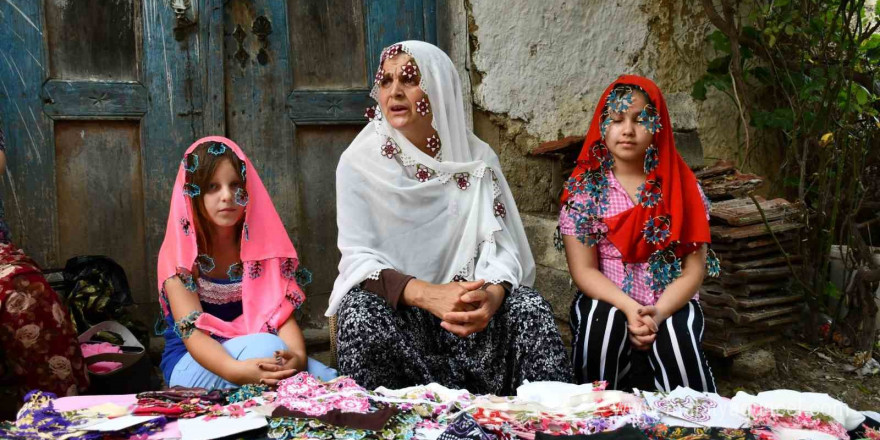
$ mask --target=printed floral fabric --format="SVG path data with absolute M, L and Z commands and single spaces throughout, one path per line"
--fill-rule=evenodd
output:
M 518 401 L 515 397 L 478 397 L 475 402 L 476 408 L 472 412 L 474 419 L 485 429 L 501 439 L 512 439 L 520 437 L 532 438 L 539 432 L 555 435 L 589 435 L 616 429 L 627 424 L 632 424 L 645 428 L 656 424 L 658 420 L 656 414 L 643 412 L 637 398 L 629 394 L 618 392 L 610 392 L 602 394 L 596 394 L 595 401 L 588 400 L 572 408 L 548 408 Z M 624 396 L 623 400 L 613 397 Z
M 357 384 L 353 379 L 343 376 L 328 382 L 323 382 L 306 372 L 302 372 L 290 378 L 281 381 L 278 385 L 274 403 L 279 405 L 269 422 L 269 437 L 275 439 L 409 439 L 413 437 L 417 426 L 425 421 L 422 416 L 432 418 L 432 413 L 422 414 L 412 405 L 400 405 L 395 410 L 389 403 L 373 400 L 372 397 L 380 398 Z M 362 415 L 376 415 L 385 420 L 378 429 L 362 429 L 343 424 L 331 424 L 330 420 L 340 420 L 351 419 L 345 414 L 355 414 L 363 419 Z M 305 417 L 277 416 L 282 408 Z M 360 422 L 374 422 L 377 420 L 360 420 Z M 335 414 L 340 417 L 327 417 Z
M 451 422 L 443 433 L 438 438 L 438 440 L 495 440 L 495 436 L 484 431 L 473 417 L 467 413 L 463 413 Z
M 748 415 L 753 426 L 768 426 L 772 428 L 779 428 L 802 429 L 816 431 L 834 436 L 840 439 L 848 440 L 849 436 L 844 426 L 829 415 L 818 412 L 785 410 L 777 409 L 770 409 L 753 403 L 748 410 Z
M 416 427 L 423 420 L 420 416 L 412 411 L 398 413 L 392 417 L 382 430 L 378 431 L 346 428 L 328 424 L 312 418 L 292 418 L 286 417 L 269 419 L 269 427 L 268 438 L 283 440 L 326 439 L 399 439 L 408 440 L 414 437 Z
M 171 419 L 184 418 L 193 418 L 211 412 L 211 405 L 205 404 L 198 397 L 182 401 L 171 401 L 163 399 L 153 398 L 139 398 L 135 407 L 132 413 L 135 415 L 161 415 Z
M 74 326 L 67 309 L 45 279 L 36 263 L 12 243 L 0 243 L 0 345 L 5 363 L 19 379 L 20 391 L 22 396 L 29 390 L 38 389 L 62 396 L 76 395 L 86 390 L 89 380 Z
M 870 440 L 880 440 L 880 429 L 872 428 L 866 425 L 861 426 L 864 430 L 864 434 L 863 438 Z
M 378 387 L 401 388 L 434 382 L 446 386 L 483 394 L 510 395 L 525 380 L 533 381 L 548 380 L 570 382 L 572 378 L 571 364 L 564 347 L 549 304 L 536 290 L 522 286 L 509 293 L 485 330 L 461 339 L 442 328 L 438 319 L 426 311 L 413 307 L 392 309 L 383 298 L 356 287 L 344 297 L 338 313 L 338 349 L 340 373 L 351 377 L 370 390 Z
M 310 416 L 320 416 L 332 410 L 337 409 L 343 412 L 365 413 L 369 411 L 370 406 L 366 390 L 349 377 L 340 377 L 329 382 L 324 383 L 307 372 L 301 372 L 290 378 L 282 380 L 278 385 L 276 402 L 289 410 L 298 411 Z
M 262 397 L 265 392 L 269 391 L 269 387 L 266 385 L 248 384 L 229 392 L 226 397 L 227 403 L 232 404 L 244 402 L 258 397 Z

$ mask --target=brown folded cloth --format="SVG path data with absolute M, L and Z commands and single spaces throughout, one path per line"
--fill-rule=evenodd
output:
M 376 431 L 381 431 L 391 417 L 398 413 L 397 408 L 391 405 L 370 413 L 363 413 L 343 412 L 338 409 L 332 410 L 320 416 L 311 416 L 298 411 L 293 411 L 279 405 L 273 412 L 271 417 L 275 418 L 280 417 L 286 417 L 310 419 L 315 419 L 323 423 L 334 426 L 352 429 Z

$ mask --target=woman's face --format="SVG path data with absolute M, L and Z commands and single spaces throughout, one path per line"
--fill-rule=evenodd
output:
M 626 110 L 619 112 L 610 111 L 608 117 L 604 122 L 605 132 L 605 142 L 615 161 L 627 163 L 635 163 L 644 161 L 647 148 L 652 144 L 653 136 L 646 124 L 645 117 L 642 113 L 648 103 L 644 95 L 638 91 L 632 91 L 631 96 L 631 102 Z
M 386 59 L 382 66 L 382 75 L 379 81 L 379 101 L 385 120 L 393 127 L 409 137 L 409 134 L 421 134 L 431 130 L 432 116 L 427 96 L 419 86 L 421 77 L 415 62 L 411 56 L 405 53 L 401 53 L 393 57 Z
M 244 212 L 244 207 L 236 203 L 236 191 L 244 191 L 240 174 L 233 166 L 230 160 L 227 159 L 218 164 L 207 188 L 202 189 L 203 194 L 202 199 L 207 217 L 214 226 L 221 227 L 234 227 L 240 222 Z

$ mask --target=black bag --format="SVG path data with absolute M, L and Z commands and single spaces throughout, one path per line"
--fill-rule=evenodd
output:
M 63 287 L 59 292 L 65 299 L 65 304 L 69 309 L 78 333 L 82 333 L 96 324 L 104 321 L 113 320 L 128 324 L 123 307 L 133 304 L 131 293 L 124 269 L 109 257 L 103 256 L 79 256 L 68 260 L 63 271 Z

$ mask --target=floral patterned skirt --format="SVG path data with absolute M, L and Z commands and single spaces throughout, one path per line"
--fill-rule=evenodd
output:
M 0 243 L 0 349 L 4 366 L 14 374 L 22 396 L 28 391 L 36 389 L 52 392 L 60 396 L 76 395 L 87 388 L 89 383 L 86 368 L 77 340 L 77 335 L 68 311 L 56 293 L 49 285 L 38 266 L 18 248 L 10 243 Z
M 526 287 L 521 287 L 507 295 L 501 306 L 483 331 L 461 338 L 440 327 L 440 320 L 423 309 L 402 306 L 394 310 L 379 296 L 359 288 L 352 289 L 343 299 L 338 314 L 338 355 L 340 374 L 350 376 L 368 390 L 383 386 L 394 389 L 434 382 L 453 388 L 462 388 L 478 394 L 514 395 L 516 389 L 524 380 L 535 381 L 549 380 L 572 382 L 572 368 L 553 317 L 550 305 L 536 290 Z

